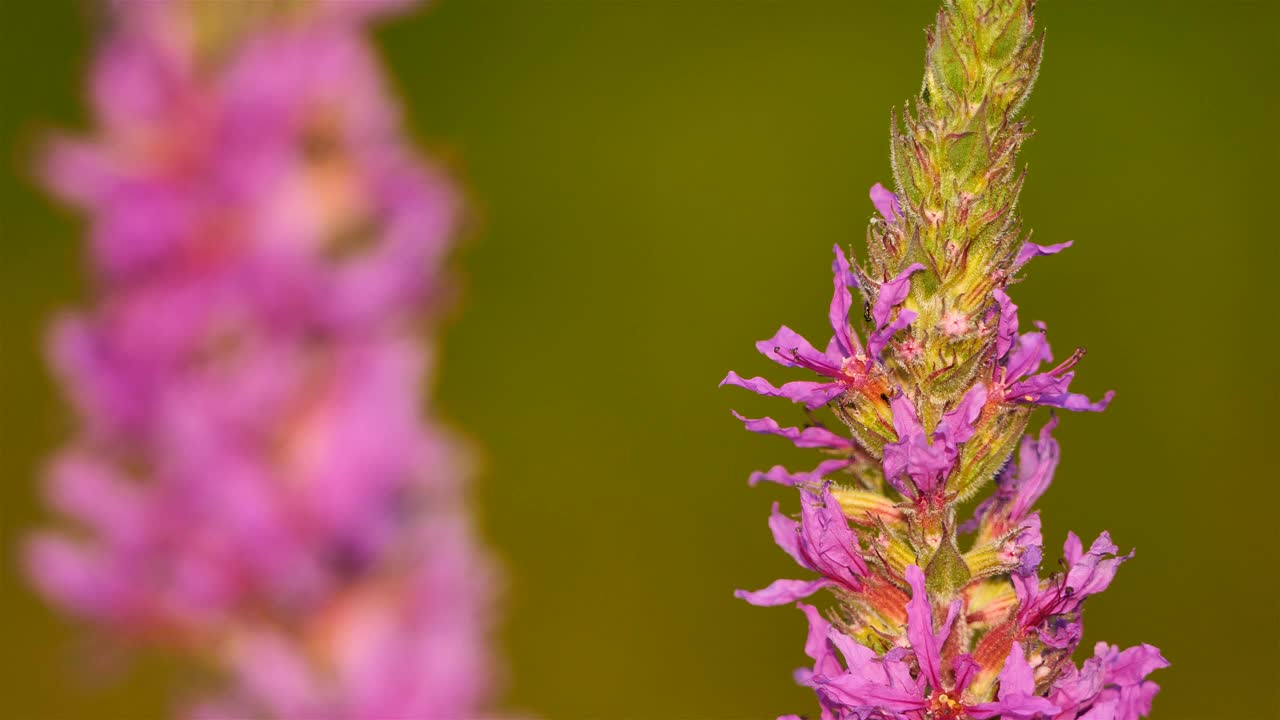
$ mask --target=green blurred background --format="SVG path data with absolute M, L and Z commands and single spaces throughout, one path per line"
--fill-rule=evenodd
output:
M 787 413 L 789 408 L 715 386 L 726 370 L 766 371 L 751 345 L 784 322 L 815 335 L 823 330 L 832 243 L 862 244 L 870 183 L 887 179 L 887 113 L 917 89 L 933 1 L 449 1 L 383 26 L 377 34 L 417 135 L 442 154 L 469 186 L 478 223 L 458 259 L 467 298 L 446 338 L 440 390 L 447 415 L 488 449 L 476 496 L 485 528 L 510 570 L 501 642 L 509 659 L 508 705 L 548 718 L 759 718 L 815 709 L 809 692 L 793 687 L 789 671 L 802 663 L 803 621 L 796 610 L 751 608 L 730 595 L 793 570 L 764 527 L 769 503 L 785 492 L 745 486 L 748 471 L 804 457 L 782 441 L 746 434 L 728 411 Z M 1030 110 L 1040 134 L 1025 147 L 1032 171 L 1021 208 L 1040 242 L 1078 241 L 1069 253 L 1034 263 L 1017 297 L 1026 317 L 1047 320 L 1060 352 L 1080 342 L 1090 348 L 1078 386 L 1094 395 L 1115 387 L 1119 398 L 1105 414 L 1063 418 L 1064 465 L 1043 504 L 1047 544 L 1057 546 L 1068 527 L 1087 537 L 1109 528 L 1120 545 L 1140 548 L 1107 594 L 1090 602 L 1085 640 L 1159 644 L 1174 666 L 1158 675 L 1157 719 L 1275 718 L 1277 666 L 1275 472 L 1275 234 L 1278 2 L 1042 1 L 1038 20 L 1049 32 L 1046 61 Z M 172 699 L 170 661 L 145 657 L 127 668 L 41 606 L 14 571 L 14 540 L 41 516 L 34 481 L 39 463 L 69 433 L 68 415 L 38 350 L 46 320 L 81 295 L 80 220 L 50 202 L 31 182 L 31 143 L 47 128 L 85 124 L 80 83 L 93 30 L 85 4 L 53 0 L 4 4 L 3 70 L 0 287 L 3 508 L 3 716 L 15 718 L 162 718 Z

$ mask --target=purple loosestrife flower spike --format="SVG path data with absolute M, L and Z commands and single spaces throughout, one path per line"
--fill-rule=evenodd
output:
M 730 373 L 723 382 L 804 405 L 807 424 L 790 428 L 772 418 L 740 419 L 752 432 L 776 435 L 823 455 L 812 471 L 793 472 L 779 466 L 750 475 L 800 492 L 801 518 L 793 521 L 775 504 L 769 523 L 776 543 L 816 579 L 783 580 L 739 596 L 756 605 L 779 605 L 829 589 L 836 600 L 826 613 L 798 602 L 810 625 L 805 651 L 814 664 L 795 673 L 796 682 L 814 689 L 824 720 L 1048 720 L 1133 720 L 1147 715 L 1158 688 L 1146 676 L 1168 664 L 1153 646 L 1121 650 L 1100 642 L 1093 657 L 1077 667 L 1071 658 L 1083 637 L 1083 605 L 1113 582 L 1124 556 L 1105 532 L 1087 548 L 1069 533 L 1060 571 L 1046 577 L 1039 500 L 1048 490 L 1061 457 L 1052 415 L 1034 436 L 1024 435 L 1035 407 L 1097 412 L 1109 406 L 1113 392 L 1095 400 L 1071 388 L 1083 348 L 1055 363 L 1043 322 L 1024 332 L 1008 288 L 1031 259 L 1057 254 L 1073 243 L 1040 245 L 1029 242 L 1015 210 L 1024 175 L 1017 165 L 1017 151 L 1029 132 L 1018 112 L 1029 94 L 1041 60 L 1044 38 L 1034 32 L 1032 0 L 946 1 L 928 35 L 925 83 L 917 102 L 894 116 L 891 136 L 894 189 L 873 185 L 869 196 L 879 216 L 871 219 L 865 260 L 855 263 L 836 248 L 829 319 L 834 336 L 822 351 L 785 326 L 756 349 L 782 366 L 811 374 L 783 385 Z M 957 508 L 995 480 L 994 492 L 979 502 L 971 520 L 957 524 Z M 863 295 L 864 328 L 853 311 L 855 290 Z M 824 406 L 845 429 L 820 417 Z
M 45 597 L 68 612 L 128 638 L 193 651 L 226 681 L 222 691 L 190 701 L 189 717 L 476 718 L 487 705 L 493 671 L 486 646 L 495 573 L 470 524 L 466 500 L 468 461 L 461 443 L 420 409 L 434 354 L 417 329 L 434 323 L 446 283 L 441 271 L 458 215 L 456 192 L 406 142 L 362 25 L 370 17 L 411 3 L 397 0 L 268 6 L 248 15 L 226 3 L 130 2 L 111 2 L 112 27 L 102 40 L 91 78 L 91 101 L 100 129 L 94 138 L 55 140 L 43 168 L 51 187 L 91 216 L 89 248 L 96 305 L 60 318 L 51 335 L 49 354 L 79 416 L 77 436 L 50 463 L 45 497 L 75 530 L 45 529 L 31 538 L 26 555 L 29 575 Z

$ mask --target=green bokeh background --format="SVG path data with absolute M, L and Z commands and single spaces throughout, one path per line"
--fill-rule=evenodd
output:
M 457 259 L 467 298 L 447 335 L 439 390 L 446 414 L 488 449 L 476 496 L 485 529 L 509 569 L 501 643 L 509 661 L 507 705 L 547 718 L 765 718 L 814 706 L 788 676 L 802 661 L 803 620 L 796 610 L 751 608 L 730 595 L 792 571 L 789 560 L 771 544 L 764 521 L 778 488 L 746 488 L 749 470 L 805 457 L 782 442 L 745 433 L 728 410 L 787 415 L 788 409 L 715 384 L 729 367 L 750 374 L 768 370 L 751 345 L 784 322 L 816 336 L 824 324 L 831 244 L 862 244 L 870 183 L 887 179 L 887 112 L 917 89 L 933 2 L 918 0 L 795 2 L 448 0 L 438 7 L 385 25 L 377 33 L 415 132 L 446 158 L 468 185 L 478 223 Z M 1034 263 L 1017 296 L 1025 317 L 1047 320 L 1059 350 L 1089 345 L 1078 386 L 1094 395 L 1115 387 L 1119 397 L 1107 413 L 1063 418 L 1063 465 L 1043 504 L 1047 543 L 1055 546 L 1068 528 L 1090 537 L 1104 528 L 1139 553 L 1105 595 L 1090 602 L 1085 642 L 1157 643 L 1170 659 L 1154 718 L 1277 718 L 1276 486 L 1275 243 L 1278 2 L 1042 1 L 1038 18 L 1049 33 L 1046 62 L 1029 109 L 1039 133 L 1025 148 L 1031 171 L 1021 209 L 1040 242 L 1078 241 L 1068 253 Z M 4 3 L 3 67 L 0 303 L 4 663 L 0 716 L 16 718 L 162 718 L 178 673 L 167 658 L 144 658 L 127 668 L 43 607 L 25 588 L 14 567 L 15 539 L 40 517 L 35 480 L 40 461 L 69 433 L 68 413 L 44 368 L 38 345 L 49 314 L 81 297 L 81 221 L 46 198 L 30 181 L 32 143 L 44 129 L 84 124 L 80 87 L 93 28 L 84 4 L 53 0 Z

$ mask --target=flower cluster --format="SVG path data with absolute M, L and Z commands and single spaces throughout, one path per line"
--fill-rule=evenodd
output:
M 368 17 L 406 2 L 213 3 L 170 1 L 113 3 L 111 28 L 98 51 L 89 89 L 99 130 L 92 139 L 58 139 L 47 154 L 45 174 L 55 191 L 88 211 L 94 308 L 61 317 L 51 333 L 51 359 L 79 414 L 77 437 L 52 460 L 45 495 L 72 527 L 39 532 L 26 549 L 29 574 L 45 596 L 68 611 L 126 638 L 176 647 L 211 662 L 229 683 L 188 709 L 192 717 L 475 717 L 487 698 L 490 670 L 486 647 L 493 571 L 470 526 L 465 501 L 468 460 L 460 442 L 420 410 L 433 355 L 422 336 L 446 294 L 441 269 L 454 234 L 459 205 L 452 185 L 409 147 L 364 31 Z
M 1105 532 L 1087 547 L 1072 533 L 1064 545 L 1061 570 L 1042 578 L 1043 542 L 1035 503 L 1047 489 L 1059 460 L 1054 416 L 1032 437 L 1023 434 L 1034 408 L 1101 412 L 1113 395 L 1095 401 L 1070 389 L 1082 349 L 1055 365 L 1042 322 L 1023 333 L 1007 287 L 1031 258 L 1058 253 L 1070 243 L 1042 246 L 1027 241 L 1013 212 L 1022 177 L 1013 155 L 1027 132 L 1017 113 L 1038 70 L 1043 40 L 1032 35 L 1032 4 L 1026 0 L 993 0 L 987 3 L 946 3 L 929 35 L 926 81 L 914 113 L 905 113 L 893 132 L 896 193 L 876 184 L 870 196 L 880 215 L 870 223 L 867 265 L 853 264 L 837 246 L 829 317 L 833 336 L 822 352 L 786 326 L 756 348 L 781 366 L 815 372 L 821 379 L 774 383 L 729 372 L 723 383 L 803 405 L 811 424 L 787 428 L 770 418 L 739 418 L 754 432 L 776 435 L 825 454 L 812 471 L 792 472 L 780 466 L 751 476 L 797 489 L 802 503 L 798 522 L 774 508 L 768 524 L 777 543 L 816 579 L 784 579 L 738 596 L 757 606 L 796 603 L 810 621 L 805 649 L 814 666 L 797 671 L 797 681 L 815 691 L 825 720 L 959 720 L 963 718 L 1130 720 L 1147 715 L 1157 687 L 1146 675 L 1168 663 L 1148 644 L 1121 651 L 1102 642 L 1080 668 L 1071 659 L 1082 638 L 1081 606 L 1109 585 L 1126 559 Z M 957 508 L 994 479 L 995 489 L 964 523 L 957 522 Z M 866 342 L 861 344 L 850 317 L 855 289 L 865 298 Z M 827 615 L 801 601 L 825 587 L 836 597 Z M 843 425 L 837 432 L 809 415 L 825 405 Z

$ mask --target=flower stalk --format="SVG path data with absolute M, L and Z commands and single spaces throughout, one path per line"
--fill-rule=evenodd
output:
M 1032 437 L 1023 435 L 1036 407 L 1097 412 L 1109 405 L 1113 392 L 1096 401 L 1069 389 L 1083 348 L 1054 363 L 1043 323 L 1021 332 L 1017 308 L 1007 292 L 1031 258 L 1058 253 L 1072 244 L 1036 245 L 1023 230 L 1016 203 L 1025 177 L 1016 153 L 1031 131 L 1019 112 L 1035 83 L 1045 43 L 1035 29 L 1032 0 L 946 0 L 927 36 L 925 79 L 913 106 L 891 116 L 892 191 L 876 184 L 869 194 L 880 216 L 869 223 L 865 264 L 854 263 L 835 247 L 834 290 L 829 316 L 834 336 L 822 351 L 785 326 L 756 347 L 774 362 L 821 376 L 780 385 L 731 373 L 722 381 L 766 396 L 783 397 L 814 411 L 827 406 L 838 423 L 787 428 L 770 418 L 742 419 L 749 429 L 826 451 L 827 457 L 814 471 L 793 473 L 779 467 L 752 476 L 799 489 L 804 510 L 797 524 L 775 509 L 769 523 L 779 545 L 819 579 L 782 581 L 740 596 L 757 605 L 791 604 L 825 587 L 833 590 L 837 601 L 826 615 L 800 602 L 812 625 L 806 651 L 816 664 L 797 676 L 817 693 L 825 718 L 955 720 L 962 718 L 1134 718 L 1145 715 L 1158 688 L 1145 675 L 1168 663 L 1148 644 L 1122 651 L 1100 643 L 1081 669 L 1070 662 L 1082 634 L 1080 613 L 1083 600 L 1107 587 L 1124 560 L 1105 533 L 1086 550 L 1074 534 L 1064 547 L 1063 572 L 1040 578 L 1043 554 L 1039 514 L 1031 508 L 1051 482 L 1059 457 L 1052 418 Z M 994 483 L 996 489 L 961 523 L 959 506 Z M 865 323 L 864 344 L 854 326 L 859 316 Z M 854 290 L 864 297 L 860 313 L 853 303 Z

